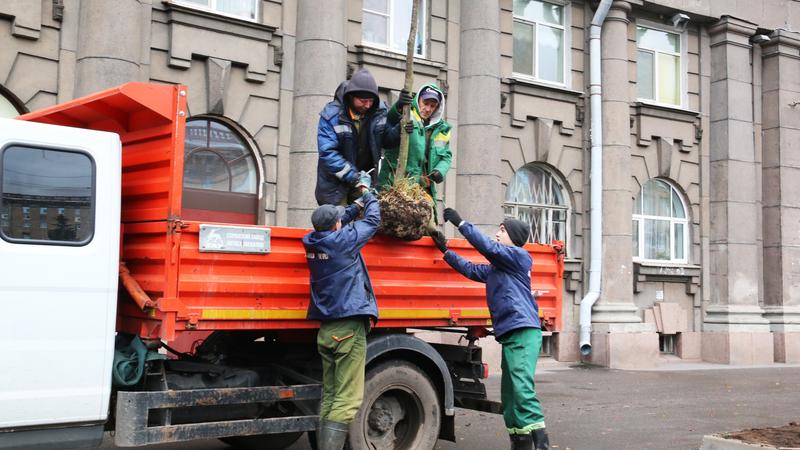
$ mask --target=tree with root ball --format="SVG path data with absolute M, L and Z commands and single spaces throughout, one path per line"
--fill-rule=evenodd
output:
M 406 167 L 408 156 L 409 136 L 405 129 L 410 120 L 410 105 L 404 108 L 403 115 L 400 123 L 401 137 L 399 149 L 398 161 L 393 184 L 379 195 L 382 221 L 379 233 L 405 240 L 417 240 L 428 233 L 429 227 L 433 212 L 433 199 L 417 182 L 410 178 L 406 177 Z M 413 89 L 413 59 L 416 41 L 419 0 L 414 0 L 412 4 L 412 13 L 407 48 L 404 90 L 410 93 Z

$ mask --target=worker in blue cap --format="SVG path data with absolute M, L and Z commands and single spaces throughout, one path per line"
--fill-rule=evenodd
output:
M 349 427 L 363 400 L 365 376 L 366 336 L 371 326 L 378 319 L 378 308 L 368 272 L 360 251 L 376 233 L 381 221 L 378 201 L 369 191 L 372 176 L 362 171 L 356 186 L 362 193 L 361 198 L 348 207 L 326 204 L 316 208 L 311 218 L 314 229 L 303 237 L 310 277 L 311 299 L 308 309 L 307 319 L 322 321 L 317 336 L 317 348 L 322 360 L 323 376 L 323 393 L 320 411 L 320 424 L 317 434 L 317 449 L 322 450 L 342 450 L 346 439 Z M 363 207 L 363 219 L 356 219 Z

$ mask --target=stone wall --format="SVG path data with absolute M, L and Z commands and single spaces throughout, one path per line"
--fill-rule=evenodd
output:
M 588 140 L 588 133 L 583 132 L 586 124 L 588 99 L 584 94 L 584 82 L 588 80 L 584 72 L 584 55 L 586 47 L 586 6 L 581 2 L 573 2 L 567 13 L 568 24 L 564 27 L 569 34 L 569 61 L 568 86 L 560 87 L 531 82 L 513 74 L 513 14 L 511 1 L 502 1 L 501 6 L 501 34 L 502 118 L 502 163 L 500 175 L 503 198 L 515 171 L 530 163 L 539 163 L 548 167 L 562 181 L 571 211 L 568 221 L 567 256 L 564 296 L 564 331 L 577 330 L 577 305 L 584 294 L 581 284 L 583 267 L 582 262 L 588 255 L 585 245 L 588 241 L 584 240 L 588 228 L 587 201 L 583 191 L 588 190 L 588 161 L 584 160 L 584 147 Z

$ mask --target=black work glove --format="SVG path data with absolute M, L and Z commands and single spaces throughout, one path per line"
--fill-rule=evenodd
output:
M 442 253 L 446 253 L 448 249 L 447 244 L 447 240 L 444 235 L 444 234 L 437 230 L 435 230 L 430 233 L 430 235 L 435 245 Z
M 414 125 L 413 121 L 409 120 L 405 125 L 404 129 L 407 134 L 412 134 L 414 131 Z
M 399 92 L 398 99 L 396 103 L 397 109 L 400 110 L 407 105 L 411 104 L 412 100 L 412 96 L 407 90 L 403 89 Z
M 453 224 L 453 225 L 457 227 L 461 224 L 462 220 L 460 215 L 455 209 L 449 208 L 445 208 L 443 216 L 444 220 L 449 222 Z
M 443 177 L 441 173 L 437 170 L 433 170 L 429 175 L 429 179 L 438 184 L 442 182 L 443 181 Z

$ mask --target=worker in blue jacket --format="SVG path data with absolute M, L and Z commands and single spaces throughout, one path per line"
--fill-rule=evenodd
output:
M 531 279 L 532 259 L 529 253 L 522 248 L 528 240 L 530 230 L 527 224 L 519 220 L 508 218 L 503 221 L 493 240 L 476 229 L 471 223 L 464 221 L 455 209 L 447 208 L 444 212 L 444 219 L 455 225 L 473 247 L 488 260 L 489 264 L 477 264 L 470 262 L 447 248 L 446 240 L 441 232 L 434 233 L 432 237 L 437 247 L 444 255 L 444 260 L 457 271 L 472 280 L 486 284 L 487 301 L 496 339 L 502 346 L 502 360 L 501 397 L 504 419 L 510 438 L 513 450 L 548 449 L 549 440 L 545 430 L 545 423 L 541 405 L 536 393 L 534 379 L 538 356 L 541 348 L 542 334 L 537 305 L 531 291 Z
M 311 297 L 307 315 L 308 319 L 321 321 L 317 339 L 317 348 L 322 360 L 323 374 L 323 388 L 317 444 L 319 450 L 342 450 L 349 427 L 363 400 L 365 376 L 366 336 L 371 325 L 379 317 L 374 291 L 360 251 L 375 234 L 381 221 L 378 201 L 368 190 L 371 185 L 371 176 L 361 171 L 357 185 L 363 195 L 358 201 L 346 208 L 329 204 L 318 207 L 313 213 L 311 218 L 314 230 L 303 237 L 310 277 Z M 355 221 L 363 205 L 364 218 Z
M 355 188 L 360 170 L 371 173 L 373 185 L 376 185 L 383 148 L 397 147 L 400 139 L 399 124 L 387 125 L 387 106 L 379 99 L 377 83 L 369 71 L 365 69 L 360 69 L 354 73 L 350 79 L 340 84 L 332 101 L 327 104 L 320 113 L 317 134 L 318 153 L 317 180 L 315 195 L 318 204 L 348 205 L 361 196 L 360 191 Z M 401 104 L 410 104 L 410 95 L 404 95 Z

